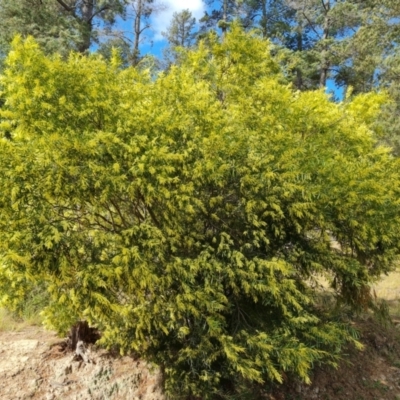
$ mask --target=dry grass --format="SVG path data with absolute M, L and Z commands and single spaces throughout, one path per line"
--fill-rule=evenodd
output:
M 373 294 L 375 294 L 378 304 L 387 304 L 387 311 L 396 324 L 400 324 L 400 262 L 396 270 L 387 275 L 383 275 L 379 281 L 372 286 Z M 330 284 L 327 278 L 321 275 L 314 277 L 314 279 L 309 281 L 310 286 L 317 286 L 320 290 L 322 295 L 322 300 L 325 304 L 330 298 L 328 293 L 332 293 L 332 289 L 330 289 Z M 384 303 L 381 302 L 383 299 Z
M 21 330 L 21 327 L 25 324 L 24 321 L 20 320 L 13 316 L 10 312 L 5 309 L 0 309 L 0 331 L 4 332 L 5 331 L 16 331 Z
M 28 318 L 20 318 L 14 315 L 10 312 L 4 308 L 0 308 L 0 332 L 13 331 L 21 331 L 31 326 L 36 326 L 41 324 L 40 316 L 31 316 Z
M 391 316 L 395 322 L 400 322 L 400 270 L 396 270 L 388 275 L 382 277 L 382 280 L 376 283 L 373 288 L 375 291 L 377 297 L 386 301 L 388 305 L 389 311 Z
M 381 281 L 374 285 L 374 289 L 377 297 L 382 298 L 389 301 L 398 300 L 400 299 L 400 270 L 393 272 L 386 276 L 383 276 Z

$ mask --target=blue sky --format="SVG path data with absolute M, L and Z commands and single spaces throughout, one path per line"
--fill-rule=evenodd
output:
M 328 93 L 332 93 L 333 94 L 335 99 L 341 101 L 339 100 L 343 100 L 344 96 L 344 88 L 338 88 L 335 84 L 334 80 L 332 79 L 328 79 L 327 82 L 326 92 Z
M 165 6 L 165 10 L 157 13 L 152 17 L 152 21 L 154 37 L 154 42 L 159 41 L 163 39 L 161 32 L 166 30 L 170 23 L 172 16 L 174 12 L 179 12 L 185 9 L 189 9 L 192 13 L 194 17 L 198 20 L 203 17 L 206 8 L 202 0 L 161 0 L 160 2 Z
M 150 20 L 150 28 L 144 31 L 142 35 L 142 44 L 140 49 L 142 54 L 151 53 L 157 56 L 162 56 L 161 52 L 166 43 L 161 32 L 166 31 L 170 23 L 174 12 L 179 12 L 185 9 L 189 9 L 197 21 L 204 16 L 204 12 L 207 8 L 202 0 L 154 0 L 155 7 L 160 10 L 153 13 Z M 126 21 L 119 20 L 117 25 L 125 34 L 128 37 L 132 36 L 132 20 L 127 19 Z
M 185 9 L 189 9 L 197 21 L 202 18 L 207 7 L 202 0 L 154 0 L 156 8 L 160 8 L 160 11 L 155 12 L 150 19 L 150 28 L 145 31 L 142 35 L 142 44 L 140 48 L 142 54 L 151 53 L 158 57 L 162 57 L 162 50 L 166 44 L 162 35 L 162 31 L 166 31 L 170 23 L 174 12 L 179 12 Z M 333 80 L 328 79 L 326 91 L 333 94 L 337 101 L 343 99 L 343 91 L 341 88 L 337 88 Z M 132 20 L 128 20 L 124 21 L 120 20 L 117 26 L 129 36 L 129 33 L 132 34 Z

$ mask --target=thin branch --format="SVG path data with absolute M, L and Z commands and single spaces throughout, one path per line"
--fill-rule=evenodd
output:
M 320 40 L 321 36 L 314 27 L 313 23 L 310 20 L 307 16 L 305 12 L 304 11 L 302 12 L 304 16 L 308 22 L 308 23 L 311 28 L 315 33 L 318 37 Z
M 100 227 L 101 228 L 106 232 L 115 232 L 115 228 L 113 226 L 112 229 L 114 230 L 110 230 L 110 227 L 104 225 L 98 220 L 95 221 L 95 223 L 91 223 L 90 221 L 86 220 L 87 223 L 86 226 L 92 228 L 96 227 L 96 228 Z M 112 223 L 104 218 L 105 217 L 102 217 L 108 224 L 112 225 Z M 97 214 L 95 214 L 96 217 L 101 217 Z
M 151 205 L 146 204 L 146 202 L 144 196 L 139 191 L 138 196 L 141 200 L 142 201 L 145 208 L 149 213 L 151 218 L 153 222 L 156 226 L 158 228 L 162 227 L 161 226 L 156 216 L 150 206 Z
M 116 210 L 120 218 L 123 225 L 123 226 L 127 227 L 128 225 L 120 209 L 115 201 L 111 200 L 110 201 L 111 203 Z M 111 214 L 111 211 L 109 208 L 110 212 Z
M 143 33 L 143 31 L 144 31 L 149 28 L 150 28 L 150 25 L 148 24 L 142 28 L 139 32 L 139 34 Z
M 114 231 L 116 231 L 115 226 L 115 221 L 113 215 L 113 213 L 109 205 L 107 204 L 106 203 L 106 207 L 108 210 L 111 218 Z
M 329 9 L 329 6 L 328 9 L 325 3 L 325 0 L 321 0 L 321 2 L 323 6 L 323 9 L 324 7 L 326 13 L 328 13 Z M 327 5 L 328 3 L 329 5 L 329 0 L 328 1 Z
M 106 5 L 104 6 L 97 11 L 93 13 L 93 15 L 89 18 L 88 22 L 91 22 L 95 16 L 108 9 L 111 9 L 111 6 L 110 5 Z
M 70 12 L 73 12 L 75 15 L 74 8 L 75 7 L 71 7 L 66 4 L 63 0 L 56 0 L 64 9 Z
M 147 205 L 146 208 L 148 211 L 151 217 L 151 218 L 156 226 L 158 228 L 162 227 L 161 226 L 156 217 L 153 211 L 150 207 L 151 206 Z

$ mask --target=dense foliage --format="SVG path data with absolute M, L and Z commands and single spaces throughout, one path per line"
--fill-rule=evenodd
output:
M 225 391 L 238 393 L 251 382 L 281 381 L 286 373 L 293 373 L 307 381 L 310 369 L 316 361 L 336 363 L 342 345 L 349 342 L 357 343 L 346 324 L 328 319 L 316 305 L 317 287 L 311 283 L 317 274 L 327 276 L 339 300 L 359 308 L 369 302 L 369 284 L 383 272 L 387 272 L 399 249 L 399 160 L 391 157 L 389 149 L 377 146 L 373 129 L 376 114 L 385 99 L 383 95 L 362 95 L 335 105 L 322 91 L 300 93 L 285 83 L 265 41 L 234 26 L 222 42 L 212 33 L 195 50 L 180 54 L 180 64 L 154 79 L 149 72 L 132 68 L 121 69 L 116 53 L 109 64 L 97 56 L 71 55 L 68 60 L 45 56 L 33 40 L 15 39 L 1 82 L 0 128 L 3 136 L 0 142 L 0 253 L 2 261 L 0 287 L 4 304 L 17 309 L 31 288 L 41 285 L 52 299 L 44 312 L 47 324 L 63 332 L 81 318 L 100 328 L 103 344 L 138 353 L 164 366 L 167 390 L 177 399 L 180 392 L 210 398 Z

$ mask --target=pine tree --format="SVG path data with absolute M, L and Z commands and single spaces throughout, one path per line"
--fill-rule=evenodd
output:
M 239 21 L 243 25 L 247 25 L 249 21 L 248 9 L 246 1 L 228 0 L 207 0 L 206 4 L 211 7 L 211 11 L 206 11 L 204 16 L 200 21 L 202 24 L 202 30 L 206 31 L 210 29 L 215 29 L 220 30 L 223 37 L 226 34 L 230 25 L 234 21 Z
M 315 87 L 325 87 L 329 78 L 338 80 L 344 68 L 348 65 L 349 51 L 352 46 L 348 44 L 354 32 L 358 30 L 362 21 L 362 3 L 351 0 L 308 0 L 304 1 L 288 0 L 287 4 L 295 13 L 295 24 L 290 27 L 295 34 L 298 54 L 298 66 L 302 79 L 299 79 L 299 72 L 296 71 L 298 87 L 304 89 Z
M 362 14 L 363 23 L 360 28 L 349 41 L 349 59 L 341 68 L 337 81 L 346 88 L 350 88 L 354 94 L 376 90 L 385 90 L 390 94 L 392 101 L 386 108 L 380 119 L 380 126 L 383 141 L 393 146 L 395 155 L 400 155 L 400 138 L 399 111 L 400 99 L 398 93 L 400 84 L 398 62 L 400 55 L 399 40 L 398 40 L 400 26 L 399 22 L 400 12 L 399 2 L 388 0 L 383 1 L 371 0 L 363 3 Z
M 24 36 L 33 35 L 48 53 L 56 52 L 66 55 L 72 50 L 77 50 L 81 52 L 87 52 L 90 47 L 98 38 L 99 33 L 96 27 L 99 21 L 106 26 L 111 26 L 115 21 L 116 15 L 123 15 L 125 8 L 125 0 L 94 1 L 90 0 L 0 0 L 0 19 L 2 28 L 0 34 L 0 46 L 4 49 L 2 53 L 7 53 L 11 41 L 16 34 Z
M 35 37 L 38 42 L 47 53 L 51 53 L 58 52 L 64 55 L 68 54 L 70 50 L 76 49 L 80 38 L 78 25 L 65 14 L 55 2 L 51 0 L 0 0 L 0 19 L 1 23 L 0 40 L 0 45 L 3 50 L 3 59 L 8 52 L 10 44 L 15 35 L 19 34 L 25 37 L 31 35 Z
M 141 55 L 140 48 L 141 44 L 147 39 L 145 35 L 146 31 L 151 28 L 151 16 L 165 9 L 165 5 L 160 2 L 152 0 L 125 0 L 126 8 L 124 15 L 124 19 L 132 23 L 132 31 L 124 32 L 114 28 L 108 32 L 107 39 L 101 42 L 99 48 L 99 53 L 105 55 L 109 60 L 112 48 L 118 49 L 126 65 L 131 65 L 135 66 L 148 60 L 155 58 L 150 54 Z
M 194 31 L 196 20 L 188 9 L 178 13 L 174 13 L 169 27 L 167 31 L 161 34 L 166 38 L 168 45 L 163 52 L 166 65 L 170 67 L 172 64 L 176 64 L 178 61 L 180 53 L 183 49 L 193 47 L 197 33 Z
M 193 31 L 196 21 L 189 9 L 174 13 L 169 27 L 167 32 L 163 32 L 163 35 L 166 39 L 171 47 L 189 47 L 193 45 L 195 35 Z
M 115 21 L 115 16 L 124 14 L 126 2 L 125 0 L 52 0 L 57 2 L 64 12 L 68 13 L 78 24 L 81 38 L 78 44 L 78 50 L 83 53 L 88 51 L 93 41 L 97 39 L 97 32 L 95 28 L 95 21 L 100 19 L 103 24 L 112 25 Z

